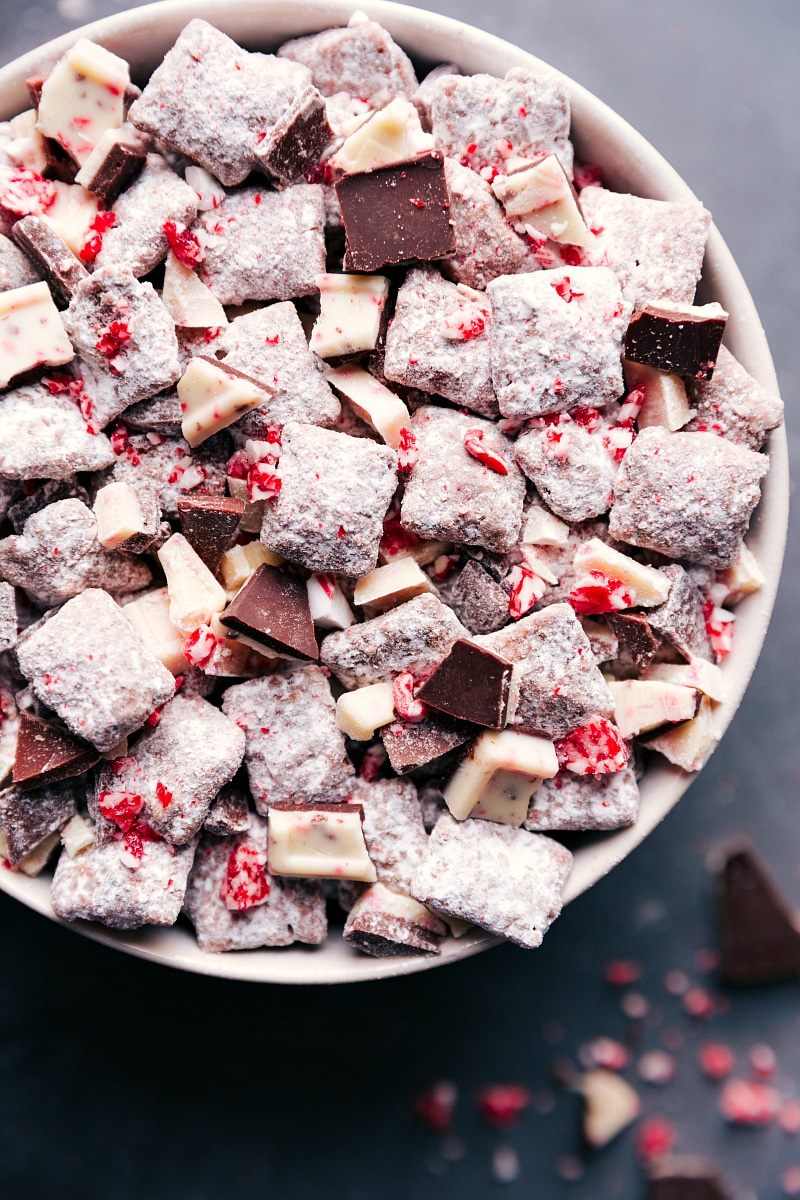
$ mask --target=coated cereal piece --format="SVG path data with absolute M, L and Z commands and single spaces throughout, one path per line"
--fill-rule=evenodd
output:
M 207 170 L 226 187 L 241 183 L 255 167 L 287 184 L 301 176 L 307 167 L 318 161 L 330 138 L 322 97 L 310 81 L 310 73 L 302 67 L 270 55 L 249 53 L 203 20 L 190 20 L 128 114 L 130 122 Z
M 60 479 L 80 471 L 98 471 L 114 462 L 114 454 L 109 439 L 101 433 L 91 431 L 72 395 L 53 395 L 45 385 L 33 384 L 16 389 L 0 399 L 0 473 L 12 479 Z
M 451 609 L 430 593 L 424 593 L 380 616 L 328 635 L 322 642 L 320 653 L 321 662 L 332 670 L 347 688 L 351 688 L 389 680 L 400 672 L 409 671 L 416 676 L 424 674 L 446 657 L 456 640 L 464 635 L 463 627 Z
M 376 868 L 379 881 L 406 894 L 410 892 L 414 873 L 425 856 L 428 838 L 423 822 L 421 809 L 415 785 L 410 781 L 399 779 L 387 779 L 369 783 L 359 779 L 353 782 L 352 799 L 363 806 L 363 830 L 369 856 Z
M 562 737 L 594 715 L 610 718 L 614 713 L 614 701 L 592 654 L 590 643 L 571 607 L 566 604 L 552 604 L 540 611 L 524 617 L 515 624 L 494 633 L 474 638 L 479 645 L 515 663 L 514 683 L 520 687 L 516 707 L 508 724 L 518 731 L 554 738 Z
M 578 522 L 598 516 L 608 510 L 614 498 L 614 486 L 618 465 L 603 443 L 603 427 L 592 431 L 574 421 L 557 426 L 549 425 L 523 434 L 514 445 L 514 458 L 528 478 L 532 480 L 542 498 L 555 515 L 569 522 Z
M 225 691 L 222 708 L 226 716 L 244 730 L 246 741 L 245 761 L 252 795 L 258 812 L 265 815 L 272 804 L 285 802 L 306 803 L 318 800 L 333 801 L 344 800 L 349 794 L 355 769 L 346 754 L 344 738 L 336 723 L 335 706 L 326 672 L 314 664 L 235 685 Z
M 102 247 L 95 260 L 97 267 L 110 266 L 128 270 L 138 278 L 147 274 L 166 258 L 170 246 L 164 227 L 169 220 L 188 226 L 195 220 L 198 208 L 198 194 L 172 170 L 160 155 L 149 154 L 144 168 L 137 178 L 114 203 L 115 225 L 103 234 Z
M 193 838 L 203 823 L 213 800 L 222 787 L 231 780 L 240 767 L 245 751 L 245 736 L 242 730 L 207 701 L 199 697 L 189 698 L 179 695 L 161 709 L 156 725 L 148 726 L 124 759 L 102 770 L 98 784 L 99 791 L 126 791 L 142 796 L 146 823 L 167 841 L 179 846 Z
M 713 661 L 711 646 L 708 638 L 703 607 L 703 596 L 688 573 L 678 564 L 669 564 L 659 569 L 673 582 L 667 600 L 661 605 L 647 612 L 647 621 L 652 630 L 668 641 L 688 661 L 697 658 Z
M 207 953 L 290 945 L 296 941 L 313 945 L 322 942 L 328 933 L 325 903 L 319 881 L 296 878 L 277 878 L 263 871 L 269 890 L 267 901 L 239 912 L 229 910 L 219 893 L 227 877 L 230 858 L 239 846 L 250 846 L 267 858 L 267 821 L 251 812 L 247 829 L 232 837 L 220 838 L 208 833 L 204 834 L 188 880 L 184 908 L 194 927 L 200 949 Z
M 140 495 L 144 504 L 149 504 L 149 497 L 155 495 L 165 517 L 174 520 L 178 519 L 177 503 L 180 498 L 195 495 L 211 496 L 224 495 L 226 487 L 226 464 L 233 451 L 233 444 L 228 434 L 222 432 L 192 450 L 182 438 L 166 438 L 155 445 L 144 435 L 132 435 L 127 438 L 124 452 L 119 455 L 112 470 L 97 478 L 98 487 L 111 481 L 129 483 Z
M 172 675 L 148 649 L 114 600 L 103 590 L 91 589 L 72 599 L 20 643 L 16 652 L 21 673 L 29 682 L 36 697 L 61 717 L 71 732 L 91 742 L 100 751 L 108 751 L 129 734 L 141 727 L 149 714 L 172 698 L 176 686 Z
M 497 552 L 507 551 L 516 543 L 520 529 L 525 492 L 525 478 L 513 460 L 511 445 L 495 425 L 488 421 L 453 410 L 427 405 L 417 409 L 412 419 L 412 430 L 418 445 L 419 457 L 407 483 L 401 510 L 402 525 L 422 538 L 481 546 Z M 508 470 L 505 475 L 485 465 L 465 449 L 465 435 L 474 430 L 480 431 L 481 446 L 501 460 Z
M 26 519 L 57 501 L 76 497 L 90 508 L 92 502 L 88 492 L 78 483 L 77 476 L 69 475 L 62 479 L 46 481 L 29 496 L 25 496 L 9 507 L 8 516 L 17 534 L 22 533 Z
M 123 551 L 105 551 L 97 540 L 97 524 L 93 512 L 77 499 L 67 499 L 50 505 L 28 518 L 20 535 L 13 535 L 0 541 L 0 573 L 10 582 L 24 589 L 31 599 L 42 607 L 50 607 L 76 596 L 86 588 L 102 588 L 113 593 L 136 591 L 152 581 L 152 573 L 144 561 Z
M 477 289 L 485 289 L 490 281 L 499 276 L 540 270 L 539 264 L 522 239 L 510 227 L 488 183 L 478 173 L 449 157 L 445 162 L 446 181 L 450 197 L 450 214 L 456 238 L 456 254 L 442 263 L 442 271 L 451 279 Z
M 204 252 L 204 258 L 197 275 L 223 305 L 237 305 L 249 300 L 287 300 L 318 291 L 318 276 L 325 271 L 324 206 L 321 186 L 301 183 L 279 193 L 265 188 L 246 188 L 231 194 L 215 209 L 200 214 L 192 229 Z
M 478 562 L 469 560 L 461 571 L 450 595 L 450 604 L 458 617 L 469 631 L 476 634 L 492 633 L 510 621 L 509 606 L 509 595 L 501 586 Z
M 578 405 L 600 407 L 619 398 L 625 390 L 621 361 L 622 345 L 631 310 L 613 273 L 607 267 L 579 267 L 495 278 L 487 287 L 493 311 L 492 368 L 494 386 L 502 414 L 509 417 L 531 417 L 568 410 Z
M 41 274 L 23 252 L 7 237 L 0 235 L 0 292 L 14 289 L 38 282 L 41 278 Z
M 223 787 L 212 803 L 204 822 L 204 831 L 219 837 L 228 837 L 247 832 L 250 826 L 250 815 L 248 801 L 248 788 L 235 779 Z
M 639 808 L 639 791 L 633 769 L 627 766 L 620 771 L 604 775 L 577 775 L 567 770 L 559 772 L 554 778 L 545 780 L 532 798 L 523 828 L 532 832 L 549 831 L 608 830 L 629 826 L 637 820 Z
M 769 468 L 769 458 L 710 433 L 672 433 L 658 426 L 642 430 L 621 462 L 609 524 L 611 535 L 621 541 L 720 570 L 734 564 L 752 512 L 760 497 L 760 482 Z
M 262 308 L 235 318 L 212 344 L 213 352 L 228 365 L 275 391 L 268 402 L 244 415 L 236 424 L 236 430 L 251 438 L 264 438 L 269 424 L 282 425 L 291 420 L 327 426 L 335 423 L 341 411 L 341 405 L 323 376 L 321 361 L 311 352 L 295 306 L 289 301 Z
M 427 856 L 415 874 L 413 896 L 443 914 L 468 921 L 526 948 L 539 947 L 548 928 L 561 911 L 563 889 L 571 869 L 572 853 L 553 839 L 508 826 L 480 820 L 457 821 L 446 813 L 439 820 L 430 836 Z
M 276 498 L 265 505 L 260 541 L 272 552 L 315 571 L 333 571 L 357 578 L 376 568 L 383 521 L 396 486 L 396 453 L 389 447 L 299 422 L 289 422 L 283 427 L 279 471 L 282 486 Z
M 313 83 L 325 97 L 345 92 L 368 101 L 378 97 L 401 96 L 409 99 L 419 85 L 410 59 L 393 40 L 387 31 L 374 21 L 352 19 L 347 27 L 330 29 L 316 34 L 291 40 L 283 44 L 278 51 L 278 56 L 303 64 L 310 70 Z
M 80 919 L 96 921 L 115 929 L 130 930 L 146 925 L 169 926 L 174 924 L 181 910 L 188 876 L 195 854 L 196 840 L 177 848 L 163 841 L 143 840 L 143 856 L 137 870 L 123 864 L 119 843 L 114 841 L 89 847 L 73 858 L 63 851 L 56 867 L 51 889 L 51 902 L 56 917 L 69 921 Z
M 465 76 L 450 75 L 440 77 L 432 87 L 430 94 L 431 125 L 437 148 L 450 157 L 478 171 L 485 167 L 494 167 L 504 173 L 504 160 L 498 149 L 498 142 L 510 144 L 510 153 L 537 160 L 555 152 L 570 179 L 573 166 L 573 149 L 569 140 L 570 108 L 565 88 L 555 73 L 537 75 L 519 67 L 509 71 L 503 80 L 484 74 Z
M 437 394 L 487 417 L 497 417 L 499 413 L 491 378 L 491 319 L 488 302 L 483 297 L 479 304 L 465 298 L 456 285 L 445 279 L 432 266 L 410 270 L 397 295 L 395 312 L 388 328 L 383 369 L 387 379 L 410 387 Z M 462 337 L 448 336 L 448 317 L 456 323 L 462 310 L 468 320 L 474 312 L 475 322 Z
M 612 192 L 598 186 L 588 186 L 581 191 L 580 201 L 586 222 L 598 239 L 592 253 L 601 253 L 624 287 L 633 291 L 637 310 L 652 302 L 665 301 L 691 304 L 702 268 L 704 252 L 711 216 L 699 201 L 682 202 L 647 199 L 637 196 Z
M 683 428 L 683 432 L 711 432 L 756 452 L 761 448 L 770 432 L 783 423 L 783 403 L 780 397 L 770 392 L 759 384 L 732 355 L 725 346 L 720 346 L 712 380 L 703 382 L 686 380 L 690 401 L 695 411 L 693 417 Z
M 7 843 L 9 863 L 13 866 L 22 860 L 54 831 L 61 828 L 76 812 L 76 781 L 68 780 L 34 789 L 24 789 L 13 786 L 0 793 L 0 827 Z
M 0 653 L 13 648 L 17 640 L 17 619 L 15 593 L 13 586 L 3 581 L 0 585 Z M 0 727 L 2 724 L 2 718 L 0 714 Z

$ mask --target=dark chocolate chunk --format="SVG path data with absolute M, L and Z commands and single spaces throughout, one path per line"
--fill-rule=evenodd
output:
M 748 843 L 729 850 L 721 875 L 720 918 L 721 930 L 721 976 L 727 983 L 742 985 L 769 983 L 797 977 L 800 973 L 800 928 L 795 914 L 774 880 Z
M 204 830 L 217 836 L 226 837 L 248 832 L 250 823 L 247 788 L 235 779 L 224 786 L 212 804 L 204 823 Z
M 223 553 L 229 548 L 245 508 L 245 501 L 230 497 L 214 496 L 199 496 L 179 499 L 177 504 L 183 535 L 212 573 L 216 571 Z
M 166 437 L 175 436 L 180 437 L 183 416 L 180 399 L 173 390 L 136 403 L 125 409 L 124 422 L 129 429 L 142 432 L 157 432 Z
M 25 85 L 31 100 L 31 104 L 34 109 L 38 109 L 44 84 L 47 78 L 47 73 L 35 76 L 25 79 Z
M 72 498 L 80 499 L 87 507 L 91 507 L 92 502 L 88 493 L 77 481 L 76 476 L 70 476 L 59 480 L 48 480 L 31 495 L 25 497 L 9 507 L 7 514 L 17 534 L 22 534 L 25 523 L 29 517 L 56 502 Z
M 456 614 L 469 631 L 476 634 L 491 633 L 501 628 L 510 621 L 508 595 L 485 567 L 476 561 L 469 561 L 462 570 L 452 590 L 450 604 Z
M 318 660 L 318 651 L 305 580 L 263 563 L 244 586 L 221 616 L 220 621 L 235 634 L 243 635 L 257 644 L 280 653 L 287 652 L 292 656 L 313 661 Z
M 707 632 L 703 607 L 703 597 L 691 576 L 679 564 L 669 564 L 659 569 L 673 582 L 667 600 L 661 605 L 649 611 L 647 617 L 650 627 L 666 640 L 688 661 L 696 657 L 711 660 L 712 654 Z
M 27 216 L 16 222 L 11 231 L 12 238 L 40 271 L 50 286 L 56 300 L 67 307 L 78 286 L 90 274 L 77 257 L 46 222 L 35 216 Z
M 510 685 L 513 663 L 464 639 L 459 639 L 454 644 L 449 654 L 417 691 L 417 695 L 428 705 L 440 711 L 477 725 L 494 729 L 503 729 L 506 722 Z
M 72 781 L 49 784 L 34 790 L 27 790 L 14 786 L 0 793 L 0 826 L 7 842 L 10 865 L 16 865 L 41 843 L 50 833 L 63 826 L 77 812 Z
M 393 769 L 401 775 L 427 764 L 469 741 L 479 731 L 476 727 L 443 714 L 431 713 L 425 720 L 416 723 L 396 722 L 380 730 L 380 735 Z
M 343 930 L 343 939 L 358 950 L 373 957 L 390 957 L 417 954 L 439 954 L 444 934 L 387 913 L 362 908 L 349 917 Z
M 124 191 L 143 168 L 147 159 L 147 146 L 143 138 L 140 145 L 130 140 L 120 138 L 112 143 L 106 156 L 87 185 L 87 189 L 108 206 Z
M 651 1168 L 647 1188 L 646 1200 L 727 1200 L 730 1194 L 722 1179 L 720 1169 L 713 1161 L 695 1156 L 676 1156 L 658 1163 Z
M 387 265 L 416 261 L 429 261 L 453 255 L 456 248 L 455 235 L 450 217 L 450 205 L 441 156 L 435 153 L 415 161 L 361 174 L 346 176 L 335 185 L 346 235 L 345 271 L 374 272 Z
M 634 313 L 626 333 L 624 358 L 668 372 L 686 375 L 699 380 L 711 380 L 728 316 L 718 303 L 701 306 L 662 304 L 653 303 Z
M 648 670 L 661 644 L 659 638 L 654 635 L 647 618 L 644 614 L 631 612 L 605 614 L 605 619 L 621 645 L 627 650 L 637 670 L 642 673 Z
M 14 785 L 23 788 L 40 787 L 82 774 L 99 761 L 100 755 L 89 742 L 22 710 L 19 720 L 19 728 L 12 777 Z
M 333 132 L 328 124 L 324 99 L 320 94 L 310 95 L 304 109 L 295 114 L 291 123 L 280 138 L 276 139 L 269 155 L 262 163 L 263 169 L 282 186 L 288 186 L 298 180 L 305 172 L 319 162 L 323 152 L 333 139 Z

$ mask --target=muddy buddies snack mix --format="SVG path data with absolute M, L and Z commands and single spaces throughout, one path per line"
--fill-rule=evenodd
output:
M 701 767 L 714 745 L 714 707 L 726 697 L 723 661 L 734 643 L 735 604 L 764 582 L 745 538 L 769 462 L 762 449 L 783 407 L 720 343 L 728 315 L 716 304 L 695 304 L 710 216 L 698 202 L 668 203 L 611 192 L 573 156 L 568 95 L 556 75 L 514 69 L 502 80 L 441 64 L 420 84 L 410 58 L 377 23 L 356 12 L 347 26 L 288 41 L 274 55 L 247 51 L 203 20 L 192 20 L 139 93 L 124 60 L 83 38 L 30 90 L 35 108 L 0 131 L 0 849 L 6 868 L 35 875 L 59 852 L 51 887 L 54 913 L 123 930 L 188 921 L 206 954 L 324 942 L 331 919 L 353 954 L 433 955 L 470 924 L 533 948 L 559 913 L 572 858 L 565 836 L 623 828 L 638 820 L 640 764 L 657 755 L 687 772 Z

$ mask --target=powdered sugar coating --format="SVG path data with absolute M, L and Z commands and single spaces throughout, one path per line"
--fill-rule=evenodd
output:
M 411 954 L 437 954 L 447 931 L 446 923 L 429 910 L 414 904 L 415 911 L 410 915 L 406 910 L 408 902 L 381 883 L 372 885 L 353 905 L 343 930 L 344 941 L 361 951 L 375 957 L 388 957 Z
M 572 866 L 572 856 L 569 850 L 547 837 L 496 823 L 476 820 L 457 821 L 445 813 L 439 820 L 430 836 L 427 856 L 414 876 L 413 896 L 447 915 L 460 918 L 502 936 L 523 947 L 534 948 L 540 945 L 546 931 L 560 913 L 562 891 Z
M 146 506 L 155 495 L 165 518 L 178 519 L 177 501 L 182 497 L 203 495 L 208 496 L 224 495 L 226 487 L 226 464 L 233 451 L 233 444 L 228 434 L 224 432 L 211 438 L 192 450 L 182 438 L 167 438 L 155 445 L 144 435 L 131 435 L 128 439 L 126 451 L 119 455 L 111 471 L 96 480 L 99 486 L 111 481 L 128 483 L 140 496 Z
M 430 593 L 424 593 L 380 616 L 329 635 L 322 642 L 320 656 L 322 663 L 329 667 L 348 689 L 387 680 L 404 671 L 410 671 L 416 676 L 425 673 L 445 658 L 455 642 L 465 632 L 453 611 Z
M 229 195 L 217 208 L 200 214 L 192 229 L 204 251 L 204 259 L 197 274 L 222 304 L 237 305 L 249 300 L 287 300 L 318 291 L 317 277 L 325 270 L 324 205 L 321 186 L 300 183 L 279 193 L 266 188 L 245 188 Z
M 491 379 L 491 317 L 488 301 L 479 306 L 484 327 L 479 335 L 463 340 L 446 337 L 443 332 L 446 318 L 459 310 L 463 298 L 456 284 L 444 279 L 434 267 L 410 269 L 397 295 L 395 313 L 388 327 L 383 369 L 387 379 L 410 387 L 437 394 L 487 417 L 496 417 L 499 413 Z
M 399 779 L 387 779 L 369 783 L 359 779 L 353 782 L 352 799 L 363 806 L 363 830 L 369 856 L 376 868 L 378 881 L 405 894 L 410 894 L 414 874 L 425 855 L 428 838 L 424 825 L 416 788 L 412 782 Z
M 39 700 L 59 715 L 70 730 L 104 751 L 116 746 L 122 738 L 139 728 L 153 710 L 170 700 L 176 687 L 172 675 L 146 647 L 134 628 L 111 597 L 100 589 L 88 589 L 67 603 L 19 645 L 16 652 L 21 671 Z
M 197 213 L 198 198 L 195 190 L 187 185 L 167 164 L 159 154 L 149 154 L 144 168 L 130 186 L 118 197 L 113 206 L 116 219 L 114 226 L 103 234 L 102 247 L 95 260 L 97 267 L 109 266 L 125 268 L 138 278 L 147 274 L 166 258 L 170 246 L 163 225 L 168 221 L 179 222 L 187 226 L 193 222 Z
M 511 445 L 493 422 L 452 410 L 426 405 L 417 410 L 412 419 L 412 429 L 419 448 L 419 457 L 407 483 L 401 510 L 402 525 L 424 539 L 450 541 L 504 552 L 516 543 L 520 527 L 525 491 L 524 477 L 513 460 Z M 485 449 L 496 453 L 508 467 L 504 476 L 484 465 L 466 451 L 464 444 L 465 433 L 475 429 L 482 431 Z
M 468 561 L 460 573 L 450 595 L 450 603 L 459 618 L 470 632 L 477 634 L 490 633 L 500 628 L 510 620 L 509 607 L 509 595 L 500 585 L 478 562 Z
M 567 770 L 561 771 L 553 778 L 545 780 L 532 798 L 523 828 L 533 832 L 546 831 L 609 830 L 632 825 L 639 815 L 639 791 L 633 769 L 627 765 L 621 771 L 604 775 L 577 775 Z
M 298 422 L 288 422 L 282 430 L 279 470 L 282 487 L 276 498 L 265 505 L 260 541 L 270 550 L 313 571 L 332 571 L 359 578 L 376 567 L 384 517 L 396 486 L 396 454 L 390 447 Z
M 687 391 L 695 412 L 693 417 L 683 428 L 683 432 L 710 432 L 757 452 L 761 448 L 768 434 L 783 423 L 783 403 L 780 397 L 770 392 L 758 383 L 723 345 L 719 350 L 712 379 L 705 382 L 687 380 Z
M 524 241 L 509 225 L 489 185 L 479 174 L 449 157 L 445 162 L 446 181 L 450 198 L 450 215 L 456 238 L 456 254 L 442 263 L 442 270 L 449 278 L 477 289 L 484 289 L 491 280 L 499 276 L 539 270 L 539 265 Z
M 650 628 L 670 643 L 689 661 L 696 657 L 712 661 L 712 653 L 706 629 L 702 595 L 689 574 L 678 564 L 670 564 L 659 569 L 672 581 L 667 600 L 661 605 L 647 612 L 647 618 Z
M 17 617 L 14 587 L 10 584 L 3 582 L 0 586 L 0 653 L 13 648 L 17 640 Z M 3 722 L 2 711 L 0 708 L 0 728 Z
M 47 387 L 36 384 L 16 389 L 0 398 L 0 473 L 12 479 L 60 479 L 80 471 L 97 471 L 110 465 L 114 459 L 111 443 L 104 434 L 90 432 L 74 398 L 69 395 L 53 395 Z
M 369 101 L 396 96 L 410 97 L 419 85 L 410 59 L 393 40 L 387 31 L 374 21 L 365 20 L 340 28 L 329 29 L 320 33 L 294 39 L 283 44 L 278 51 L 278 56 L 303 64 L 310 70 L 313 83 L 324 96 L 332 96 L 342 91 Z
M 13 866 L 24 858 L 50 834 L 67 822 L 76 811 L 75 792 L 72 779 L 62 783 L 51 784 L 40 788 L 24 790 L 13 786 L 0 793 L 0 825 L 8 847 L 8 860 Z
M 509 417 L 531 417 L 552 412 L 565 411 L 579 404 L 596 408 L 619 398 L 625 390 L 621 362 L 622 343 L 632 310 L 612 272 L 606 267 L 578 267 L 499 277 L 487 285 L 494 318 L 492 349 L 493 382 L 502 414 Z
M 613 501 L 613 491 L 618 465 L 603 443 L 603 428 L 593 431 L 572 422 L 563 425 L 534 429 L 520 437 L 514 445 L 514 458 L 527 476 L 534 482 L 540 495 L 555 515 L 569 522 L 579 522 L 599 515 L 607 511 Z
M 24 253 L 8 238 L 0 234 L 0 292 L 25 286 L 39 281 L 41 277 L 39 273 Z
M 326 672 L 314 664 L 238 684 L 228 688 L 223 697 L 222 711 L 245 732 L 246 743 L 245 760 L 252 794 L 258 811 L 265 815 L 272 804 L 285 802 L 306 803 L 319 800 L 332 801 L 344 800 L 349 794 L 354 769 L 346 754 L 344 738 L 336 723 L 335 706 Z
M 671 433 L 659 426 L 643 429 L 623 459 L 616 483 L 615 502 L 611 510 L 609 526 L 612 536 L 624 542 L 658 551 L 668 556 L 719 568 L 731 566 L 735 561 L 752 512 L 760 497 L 760 481 L 769 468 L 769 458 L 710 433 Z

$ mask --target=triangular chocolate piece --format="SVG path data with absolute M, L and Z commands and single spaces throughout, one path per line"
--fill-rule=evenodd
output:
M 647 672 L 661 644 L 659 638 L 652 632 L 648 619 L 644 614 L 633 612 L 604 614 L 609 626 L 620 642 L 628 652 L 638 671 Z
M 719 1167 L 713 1161 L 694 1156 L 681 1156 L 665 1160 L 652 1168 L 648 1182 L 647 1200 L 727 1200 L 729 1193 L 724 1185 Z
M 402 774 L 432 762 L 473 738 L 479 730 L 475 727 L 440 713 L 430 713 L 426 719 L 415 723 L 399 721 L 383 728 L 379 731 L 391 765 L 398 774 Z
M 305 580 L 263 563 L 244 586 L 221 616 L 220 621 L 235 634 L 240 634 L 255 645 L 303 659 L 314 661 L 318 660 L 318 649 Z
M 749 845 L 739 845 L 729 852 L 721 873 L 720 919 L 721 923 L 721 975 L 726 982 L 741 985 L 770 983 L 800 976 L 800 932 L 790 905 L 767 870 Z
M 222 555 L 230 546 L 245 508 L 245 501 L 231 497 L 209 496 L 180 498 L 177 505 L 183 533 L 189 543 L 212 573 L 216 571 Z
M 454 644 L 449 654 L 417 691 L 418 697 L 432 707 L 451 716 L 488 728 L 502 729 L 506 722 L 510 684 L 513 664 L 507 660 L 464 639 L 459 639 Z
M 50 724 L 42 719 L 22 711 L 20 717 L 15 759 L 12 778 L 14 784 L 22 788 L 40 787 L 46 784 L 70 778 L 83 773 L 99 761 L 100 755 L 91 744 L 66 730 Z

